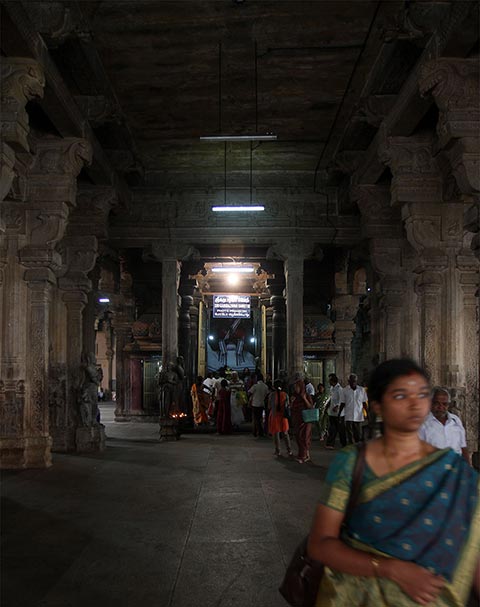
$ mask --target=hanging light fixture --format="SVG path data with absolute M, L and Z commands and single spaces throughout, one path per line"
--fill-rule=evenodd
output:
M 222 83 L 221 79 L 222 71 L 222 46 L 220 41 L 219 46 L 219 51 L 218 68 L 219 76 L 218 80 L 219 90 L 218 106 L 219 110 L 218 123 L 218 133 L 209 135 L 200 136 L 200 141 L 217 142 L 221 141 L 228 142 L 261 141 L 272 141 L 277 140 L 277 135 L 271 132 L 263 133 L 258 133 L 258 89 L 257 66 L 257 45 L 255 40 L 255 134 L 250 134 L 238 135 L 222 133 Z
M 218 121 L 219 123 L 218 134 L 213 135 L 201 136 L 199 140 L 217 142 L 224 141 L 224 205 L 213 205 L 210 209 L 214 212 L 226 213 L 251 212 L 263 212 L 265 209 L 264 205 L 253 204 L 252 197 L 252 141 L 269 141 L 276 140 L 277 136 L 272 133 L 258 134 L 258 89 L 257 66 L 257 46 L 255 41 L 255 120 L 256 134 L 236 135 L 222 134 L 222 88 L 221 84 L 222 64 L 222 46 L 219 42 L 219 99 L 218 104 L 219 112 Z M 227 142 L 244 142 L 246 141 L 250 142 L 250 201 L 249 205 L 241 204 L 227 205 Z

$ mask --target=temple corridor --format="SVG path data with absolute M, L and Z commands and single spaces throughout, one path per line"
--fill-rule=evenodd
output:
M 277 590 L 286 561 L 309 526 L 321 482 L 332 456 L 313 440 L 313 464 L 300 465 L 283 457 L 275 461 L 271 440 L 255 440 L 247 433 L 221 437 L 213 434 L 183 436 L 178 442 L 159 443 L 157 424 L 113 422 L 113 405 L 102 405 L 102 421 L 106 427 L 108 449 L 103 454 L 77 455 L 55 454 L 55 466 L 49 469 L 3 472 L 3 596 L 2 607 L 119 607 L 135 605 L 163 607 L 279 607 L 285 604 Z

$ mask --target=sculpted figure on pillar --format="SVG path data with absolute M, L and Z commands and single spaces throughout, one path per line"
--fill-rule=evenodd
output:
M 94 426 L 98 424 L 98 387 L 102 380 L 102 373 L 96 364 L 96 359 L 94 353 L 89 353 L 85 356 L 85 360 L 83 365 L 84 377 L 80 392 L 79 409 L 81 423 L 86 427 Z

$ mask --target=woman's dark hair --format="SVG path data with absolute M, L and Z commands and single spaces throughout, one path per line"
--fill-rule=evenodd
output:
M 221 382 L 221 386 L 222 388 L 226 388 L 228 385 L 228 381 L 225 379 L 224 378 Z
M 429 382 L 429 377 L 428 373 L 414 361 L 409 359 L 392 359 L 382 363 L 373 370 L 368 385 L 368 397 L 369 401 L 381 402 L 385 392 L 390 384 L 399 377 L 415 374 L 421 375 Z
M 273 385 L 276 390 L 282 390 L 283 388 L 283 384 L 282 380 L 278 379 L 276 380 L 275 380 Z

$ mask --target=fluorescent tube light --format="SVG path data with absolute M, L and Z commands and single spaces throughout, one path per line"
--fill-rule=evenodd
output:
M 109 303 L 110 301 L 110 299 L 108 298 L 99 298 L 99 303 Z
M 221 135 L 200 136 L 200 141 L 210 141 L 214 142 L 223 141 L 231 142 L 254 141 L 268 141 L 277 140 L 277 135 L 271 134 L 265 134 L 243 135 L 230 135 L 225 134 Z
M 225 205 L 223 206 L 212 206 L 212 211 L 217 212 L 255 212 L 264 211 L 265 207 L 261 205 L 257 205 L 255 206 L 251 205 L 245 206 L 229 206 Z
M 219 267 L 214 267 L 212 268 L 212 272 L 219 273 L 249 273 L 254 272 L 254 268 L 253 267 L 241 266 L 223 266 Z

